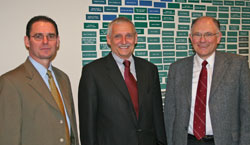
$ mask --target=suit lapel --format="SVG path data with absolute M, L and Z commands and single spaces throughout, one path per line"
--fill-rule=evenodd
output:
M 182 88 L 186 91 L 184 91 L 186 95 L 184 95 L 187 100 L 189 107 L 188 105 L 189 109 L 191 107 L 192 91 L 192 82 L 193 74 L 192 76 L 193 72 L 193 60 L 194 56 L 187 58 L 187 62 L 186 60 L 183 66 L 182 65 L 181 77 L 183 80 L 183 86 Z
M 124 80 L 122 76 L 121 72 L 118 67 L 111 53 L 105 58 L 106 60 L 106 67 L 108 74 L 110 78 L 117 88 L 128 102 L 130 102 L 130 96 Z
M 24 66 L 26 70 L 26 76 L 28 80 L 28 82 L 27 83 L 36 91 L 38 95 L 44 99 L 49 105 L 57 110 L 58 110 L 57 104 L 56 103 L 53 98 L 53 97 L 50 92 L 47 86 L 44 81 L 41 77 L 40 75 L 29 60 L 27 59 L 25 63 L 24 62 Z
M 222 80 L 224 75 L 227 70 L 229 66 L 229 62 L 227 58 L 221 53 L 216 51 L 215 58 L 213 74 L 212 82 L 211 87 L 210 96 L 210 100 L 211 98 L 218 87 L 218 86 Z
M 118 67 L 111 53 L 105 58 L 106 60 L 106 66 L 108 74 L 111 80 L 114 84 L 115 87 L 116 85 L 117 90 L 119 90 L 123 97 L 127 102 L 129 106 L 130 110 L 134 112 L 133 119 L 137 122 L 136 114 L 134 110 L 134 109 L 129 93 L 125 82 L 123 77 L 122 76 L 121 72 Z
M 143 105 L 143 98 L 145 98 L 141 96 L 144 96 L 146 86 L 146 82 L 145 79 L 147 79 L 145 75 L 144 69 L 145 70 L 135 56 L 134 58 L 133 56 L 134 60 L 136 73 L 137 83 L 138 93 L 139 103 L 139 120 L 140 118 L 140 114 L 141 116 L 142 111 L 141 112 L 140 110 L 142 110 Z M 135 114 L 135 118 L 136 120 L 136 116 Z

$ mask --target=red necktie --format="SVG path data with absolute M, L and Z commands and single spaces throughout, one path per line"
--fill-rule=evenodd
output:
M 137 119 L 138 117 L 139 110 L 138 103 L 138 94 L 137 83 L 134 77 L 130 71 L 130 61 L 126 60 L 122 63 L 125 65 L 125 69 L 124 74 L 125 82 L 127 86 L 132 102 L 136 113 Z
M 198 83 L 196 99 L 195 104 L 194 117 L 193 128 L 194 136 L 199 140 L 203 137 L 205 136 L 206 126 L 206 105 L 207 87 L 207 67 L 206 69 L 207 62 L 205 59 L 202 64 L 202 69 L 199 77 L 199 81 Z

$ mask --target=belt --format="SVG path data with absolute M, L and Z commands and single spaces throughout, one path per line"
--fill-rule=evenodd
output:
M 198 140 L 194 135 L 188 134 L 188 139 L 195 140 L 201 142 L 214 142 L 214 136 L 212 135 L 205 135 L 202 139 Z

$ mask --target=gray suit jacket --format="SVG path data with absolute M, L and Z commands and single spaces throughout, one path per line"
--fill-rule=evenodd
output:
M 209 100 L 209 105 L 211 120 L 215 143 L 215 145 L 250 145 L 250 73 L 248 63 L 244 57 L 232 54 L 220 52 L 216 52 L 215 59 L 214 69 Z M 167 138 L 169 145 L 187 145 L 188 126 L 189 124 L 190 114 L 192 83 L 193 56 L 178 61 L 172 64 L 169 71 L 165 102 L 164 113 Z
M 40 75 L 28 59 L 27 58 L 26 62 L 15 69 L 5 74 L 0 77 L 0 144 L 3 145 L 60 145 L 65 144 L 64 137 L 65 139 L 65 128 L 63 116 L 61 114 L 48 88 L 44 82 Z M 74 107 L 70 83 L 68 76 L 57 68 L 53 67 L 53 70 L 57 79 L 60 88 L 69 117 L 71 125 L 71 139 L 72 145 L 79 145 L 78 139 L 77 130 Z
M 166 145 L 166 136 L 164 128 L 164 124 L 160 86 L 157 67 L 151 63 L 143 59 L 134 56 L 138 88 L 139 100 L 139 119 L 137 120 L 136 116 L 130 96 L 124 80 L 120 71 L 111 53 L 107 56 L 92 62 L 89 64 L 83 67 L 82 75 L 79 86 L 79 94 L 78 99 L 79 107 L 80 131 L 81 143 L 84 145 Z

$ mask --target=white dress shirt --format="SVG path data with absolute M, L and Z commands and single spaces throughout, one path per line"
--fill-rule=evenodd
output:
M 198 84 L 199 78 L 200 73 L 202 68 L 202 62 L 205 60 L 201 59 L 197 54 L 194 57 L 193 67 L 192 86 L 192 94 L 190 118 L 188 130 L 188 133 L 193 135 L 193 126 L 194 114 L 195 102 L 197 91 Z M 211 86 L 213 72 L 215 56 L 215 52 L 206 60 L 208 63 L 206 67 L 207 67 L 207 71 L 208 75 L 207 80 L 207 88 L 206 107 L 206 135 L 213 135 L 213 131 L 212 128 L 210 115 L 209 108 L 209 101 Z

